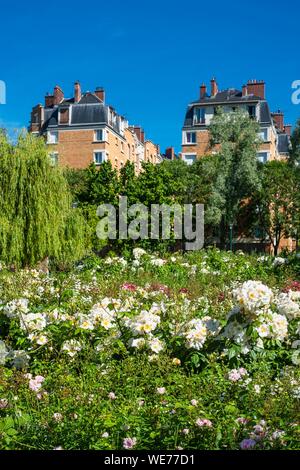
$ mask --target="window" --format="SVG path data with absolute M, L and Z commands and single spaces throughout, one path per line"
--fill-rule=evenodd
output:
M 186 132 L 185 135 L 185 141 L 184 143 L 188 144 L 192 144 L 196 143 L 196 132 Z
M 257 158 L 259 162 L 264 163 L 266 163 L 268 160 L 269 153 L 267 152 L 258 152 L 257 154 Z
M 104 130 L 102 129 L 97 129 L 96 131 L 95 129 L 94 140 L 94 141 L 99 142 L 106 140 L 104 138 Z
M 105 160 L 105 152 L 103 151 L 95 151 L 94 154 L 94 162 L 97 166 L 98 165 L 102 164 Z
M 201 108 L 196 108 L 195 111 L 195 123 L 198 124 L 205 124 L 205 108 Z
M 188 165 L 192 165 L 196 159 L 196 154 L 183 154 L 183 161 L 185 161 Z
M 125 142 L 121 141 L 121 151 L 124 152 L 124 143 Z
M 255 105 L 251 105 L 249 106 L 248 107 L 248 111 L 249 115 L 251 118 L 255 118 L 256 116 L 256 107 Z
M 47 136 L 47 144 L 57 144 L 58 142 L 58 131 L 48 131 Z
M 269 135 L 268 128 L 262 128 L 264 129 L 260 129 L 259 136 L 264 142 L 269 141 Z
M 58 164 L 58 152 L 50 152 L 49 155 L 52 167 L 53 166 L 57 166 Z

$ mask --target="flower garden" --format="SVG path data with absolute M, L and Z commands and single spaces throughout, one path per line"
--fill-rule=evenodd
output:
M 285 258 L 249 255 L 209 249 L 184 255 L 172 254 L 163 259 L 136 247 L 127 259 L 113 256 L 101 259 L 95 256 L 87 258 L 70 271 L 54 271 L 47 274 L 34 270 L 13 271 L 1 266 L 0 359 L 0 449 L 43 450 L 179 449 L 204 450 L 299 449 L 300 373 L 300 259 L 294 254 Z

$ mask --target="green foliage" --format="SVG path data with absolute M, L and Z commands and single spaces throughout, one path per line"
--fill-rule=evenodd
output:
M 291 146 L 289 156 L 289 160 L 292 165 L 298 165 L 300 162 L 300 119 L 299 119 L 296 124 L 295 128 L 291 136 Z
M 293 167 L 282 161 L 272 161 L 264 165 L 262 169 L 262 182 L 261 187 L 254 197 L 253 206 L 256 216 L 256 224 L 263 228 L 274 248 L 275 256 L 277 253 L 279 244 L 282 238 L 294 236 L 299 231 L 300 191 L 300 173 L 298 167 Z
M 215 223 L 221 223 L 223 227 L 227 224 L 236 222 L 237 216 L 241 202 L 259 188 L 260 184 L 259 178 L 257 158 L 257 152 L 260 143 L 257 134 L 259 128 L 257 122 L 253 120 L 245 113 L 236 111 L 232 113 L 217 113 L 210 126 L 211 140 L 211 145 L 219 145 L 219 156 L 215 182 L 212 188 L 210 202 L 210 211 L 214 216 Z
M 71 208 L 71 197 L 65 180 L 60 170 L 51 166 L 43 139 L 36 138 L 30 135 L 21 135 L 16 146 L 11 146 L 5 138 L 1 136 L 0 150 L 0 256 L 5 262 L 20 266 L 32 266 L 47 257 L 52 257 L 56 259 L 76 259 L 84 254 L 85 248 L 84 234 L 85 230 L 83 218 Z

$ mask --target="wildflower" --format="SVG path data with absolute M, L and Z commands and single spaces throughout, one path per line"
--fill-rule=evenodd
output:
M 137 441 L 137 439 L 135 437 L 133 438 L 128 437 L 123 439 L 123 448 L 126 449 L 131 449 L 136 445 Z
M 6 399 L 0 399 L 0 409 L 4 409 L 8 407 L 8 400 Z
M 149 339 L 148 344 L 149 346 L 152 351 L 157 354 L 163 350 L 163 342 L 156 338 L 154 338 L 150 340 Z
M 114 400 L 117 398 L 114 392 L 109 392 L 108 397 L 109 399 Z
M 162 395 L 163 394 L 166 392 L 166 388 L 164 387 L 158 387 L 156 390 L 158 394 Z
M 41 389 L 43 381 L 45 380 L 45 378 L 41 376 L 36 376 L 35 378 L 31 378 L 29 381 L 29 387 L 31 391 L 37 392 Z
M 61 422 L 63 419 L 63 415 L 61 413 L 57 412 L 53 414 L 53 419 L 58 422 Z
M 196 421 L 196 425 L 199 427 L 212 427 L 212 422 L 208 419 L 200 419 L 199 417 Z
M 47 325 L 46 314 L 44 313 L 29 313 L 20 317 L 20 323 L 21 329 L 22 329 L 28 332 L 39 331 L 43 330 L 46 326 Z
M 236 419 L 236 422 L 239 424 L 245 425 L 247 424 L 249 420 L 248 419 L 243 417 L 240 417 Z
M 261 389 L 260 385 L 255 384 L 254 387 L 254 389 L 255 393 L 259 394 L 261 390 Z
M 190 431 L 189 430 L 188 428 L 184 428 L 182 431 L 182 432 L 184 435 L 188 435 Z
M 129 283 L 125 283 L 120 287 L 124 290 L 132 291 L 136 291 L 137 287 L 135 284 Z
M 143 256 L 147 254 L 145 250 L 141 248 L 136 248 L 134 249 L 133 250 L 133 257 L 137 260 L 138 260 Z
M 233 290 L 233 297 L 238 303 L 241 308 L 250 313 L 256 315 L 259 310 L 265 308 L 269 306 L 273 298 L 273 294 L 271 290 L 265 285 L 259 281 L 251 281 L 251 280 L 243 283 L 240 287 Z
M 197 406 L 198 402 L 198 400 L 194 399 L 191 400 L 191 405 L 193 406 Z
M 187 329 L 185 333 L 183 334 L 186 340 L 186 344 L 188 348 L 193 348 L 199 350 L 202 348 L 207 336 L 207 329 L 203 322 L 202 321 L 197 319 L 194 319 L 187 323 Z
M 62 346 L 62 351 L 65 351 L 70 357 L 74 357 L 77 353 L 77 352 L 81 351 L 82 347 L 82 345 L 79 341 L 75 339 L 71 339 L 64 342 Z
M 240 444 L 240 448 L 243 450 L 250 450 L 254 448 L 256 444 L 256 441 L 253 439 L 244 439 Z
M 172 360 L 172 364 L 178 366 L 182 365 L 181 364 L 181 360 L 178 358 L 173 358 Z
M 108 438 L 109 437 L 109 433 L 108 432 L 104 432 L 101 436 L 103 438 Z

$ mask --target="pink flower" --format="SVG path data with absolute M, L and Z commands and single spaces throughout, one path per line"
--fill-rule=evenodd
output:
M 240 380 L 241 376 L 241 375 L 237 369 L 232 369 L 228 374 L 228 379 L 233 382 L 236 382 Z
M 122 285 L 122 289 L 125 290 L 132 291 L 136 291 L 137 287 L 135 284 L 129 283 L 125 283 Z
M 165 393 L 166 391 L 165 387 L 158 387 L 157 389 L 157 393 L 161 395 Z
M 123 448 L 126 449 L 131 449 L 135 446 L 137 441 L 135 437 L 133 438 L 128 437 L 123 439 Z
M 236 419 L 236 422 L 239 424 L 245 425 L 247 424 L 249 420 L 248 419 L 243 417 L 240 417 Z
M 42 383 L 45 379 L 44 377 L 40 376 L 36 376 L 35 378 L 31 378 L 29 381 L 29 386 L 30 390 L 35 391 L 33 392 L 38 392 L 40 389 L 42 385 Z
M 200 427 L 212 427 L 212 422 L 208 419 L 202 419 L 198 418 L 196 421 L 196 425 Z
M 3 409 L 7 407 L 8 405 L 8 400 L 6 399 L 0 399 L 0 409 Z
M 189 430 L 188 428 L 184 428 L 182 431 L 182 432 L 184 435 L 188 435 L 190 431 Z
M 116 396 L 114 392 L 111 392 L 108 394 L 108 398 L 112 400 L 115 400 L 116 398 Z
M 196 399 L 192 399 L 191 401 L 191 405 L 193 406 L 197 406 L 198 402 Z
M 248 375 L 248 373 L 246 369 L 244 368 L 239 368 L 238 373 L 239 371 L 239 373 L 242 377 L 246 375 Z
M 256 441 L 252 439 L 244 439 L 240 444 L 240 448 L 243 450 L 249 450 L 254 448 L 256 444 Z

